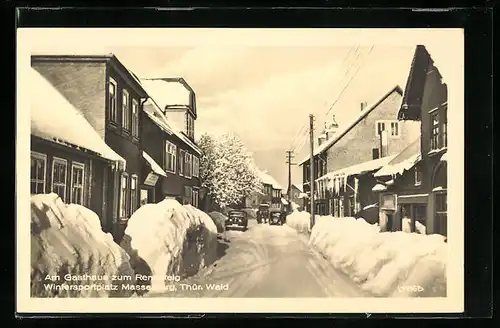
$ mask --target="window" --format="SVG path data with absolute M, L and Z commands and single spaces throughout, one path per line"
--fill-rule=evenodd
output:
M 120 218 L 127 218 L 129 214 L 129 208 L 130 210 L 129 203 L 129 189 L 130 191 L 129 184 L 129 178 L 127 173 L 122 173 L 121 177 L 120 190 Z
M 183 150 L 180 150 L 179 153 L 179 175 L 184 176 L 185 172 L 184 170 L 185 168 L 185 153 L 187 153 Z
M 377 125 L 377 135 L 380 135 L 382 131 L 385 131 L 385 123 L 383 122 L 378 122 Z
M 189 153 L 185 152 L 184 161 L 184 176 L 188 178 L 191 178 L 192 176 L 192 167 L 193 169 L 192 162 L 192 155 Z
M 344 196 L 342 196 L 340 197 L 339 206 L 339 217 L 344 217 Z
M 192 187 L 188 186 L 185 186 L 184 189 L 184 204 L 192 204 L 193 191 Z
M 177 148 L 174 144 L 168 141 L 165 141 L 165 147 L 164 166 L 165 170 L 170 172 L 175 173 L 176 169 Z
M 309 162 L 305 164 L 304 165 L 304 180 L 305 182 L 309 182 L 310 180 L 310 164 Z
M 190 115 L 192 114 L 186 113 L 186 134 L 192 139 L 194 139 L 194 120 L 193 116 Z
M 432 115 L 431 113 L 431 122 L 432 126 L 431 131 L 431 150 L 434 150 L 439 149 L 439 112 L 435 111 Z
M 373 148 L 372 151 L 372 159 L 378 159 L 380 157 L 379 154 L 379 148 Z
M 108 91 L 108 100 L 109 118 L 111 121 L 117 123 L 118 119 L 117 118 L 117 83 L 110 76 L 109 80 Z
M 81 163 L 76 162 L 72 162 L 71 169 L 71 190 L 70 197 L 71 197 L 70 201 L 75 204 L 84 205 L 84 193 L 85 171 L 85 165 Z
M 387 131 L 388 136 L 394 138 L 395 138 L 399 137 L 401 132 L 400 130 L 399 123 L 398 121 L 390 120 L 381 120 L 376 122 L 376 136 L 380 136 L 382 131 Z
M 335 198 L 334 201 L 334 217 L 339 217 L 339 199 Z
M 435 196 L 436 221 L 436 230 L 435 232 L 444 236 L 447 236 L 447 193 L 437 193 Z
M 64 159 L 54 157 L 52 165 L 52 186 L 51 191 L 56 193 L 66 203 L 66 195 L 67 173 L 67 161 Z
M 196 207 L 198 208 L 199 206 L 199 191 L 194 189 L 192 191 L 192 202 L 191 204 Z
M 137 175 L 132 175 L 131 178 L 131 185 L 130 187 L 131 191 L 130 206 L 130 213 L 133 214 L 138 207 L 138 204 L 137 199 L 138 201 L 137 194 L 137 183 L 138 179 Z
M 31 194 L 41 194 L 45 193 L 46 169 L 47 158 L 46 155 L 39 153 L 31 152 L 31 173 L 30 177 L 31 187 Z
M 389 123 L 391 124 L 391 136 L 398 136 L 399 134 L 399 122 L 393 122 Z
M 267 185 L 266 186 L 266 194 L 270 196 L 272 196 L 272 191 L 273 193 L 272 186 L 268 185 Z
M 123 89 L 122 94 L 122 125 L 125 130 L 130 130 L 130 116 L 129 99 L 129 95 L 127 91 L 128 90 Z
M 447 112 L 446 108 L 445 108 L 442 113 L 443 118 L 442 133 L 442 137 L 443 147 L 447 147 Z
M 142 206 L 148 203 L 148 190 L 146 189 L 141 189 L 140 192 L 140 205 Z
M 200 161 L 198 157 L 194 156 L 193 157 L 193 171 L 192 175 L 195 177 L 199 177 L 199 169 Z
M 414 182 L 415 186 L 420 186 L 422 183 L 422 173 L 420 169 L 416 167 L 414 170 Z
M 139 133 L 139 105 L 136 99 L 133 99 L 132 102 L 132 136 L 137 137 L 138 137 Z
M 348 202 L 349 208 L 349 216 L 353 216 L 355 215 L 355 211 L 356 209 L 354 195 L 350 196 L 349 196 Z

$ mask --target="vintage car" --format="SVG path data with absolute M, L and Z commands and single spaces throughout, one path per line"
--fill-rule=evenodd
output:
M 269 219 L 269 225 L 283 225 L 285 220 L 285 212 L 284 212 L 280 209 L 272 209 L 270 210 Z
M 260 204 L 256 214 L 257 221 L 259 224 L 262 223 L 267 223 L 269 218 L 269 205 L 264 203 L 265 204 Z
M 241 229 L 242 230 L 246 230 L 248 226 L 248 220 L 247 213 L 241 210 L 230 210 L 227 212 L 227 216 L 225 224 L 225 228 L 226 230 L 230 230 L 233 228 Z

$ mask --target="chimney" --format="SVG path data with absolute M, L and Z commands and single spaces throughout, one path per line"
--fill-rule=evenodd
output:
M 318 145 L 320 145 L 327 140 L 327 134 L 325 133 L 321 133 L 323 134 L 319 135 L 317 139 L 318 139 Z
M 366 101 L 363 101 L 362 103 L 361 101 L 360 108 L 362 112 L 366 107 L 367 105 Z
M 338 124 L 335 119 L 335 115 L 333 115 L 331 121 L 325 123 L 325 128 L 326 140 L 329 140 L 335 133 L 339 125 Z

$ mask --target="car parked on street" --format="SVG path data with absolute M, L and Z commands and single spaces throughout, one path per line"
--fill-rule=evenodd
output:
M 262 204 L 260 204 L 257 210 L 257 215 L 256 213 L 257 219 L 257 223 L 267 223 L 269 218 L 269 205 L 264 203 Z
M 285 220 L 285 212 L 284 212 L 280 209 L 271 209 L 269 213 L 269 225 L 283 225 Z
M 238 210 L 232 209 L 227 212 L 227 216 L 225 224 L 225 228 L 226 230 L 230 230 L 234 228 L 245 231 L 248 227 L 248 217 L 246 212 L 242 210 Z

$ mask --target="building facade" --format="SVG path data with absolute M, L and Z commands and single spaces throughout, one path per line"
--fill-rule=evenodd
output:
M 420 139 L 411 152 L 401 154 L 402 159 L 406 158 L 404 171 L 395 167 L 394 163 L 387 168 L 383 168 L 379 174 L 381 184 L 387 185 L 387 181 L 393 183 L 384 191 L 380 193 L 381 203 L 387 202 L 392 204 L 389 211 L 381 212 L 381 225 L 390 230 L 418 231 L 422 233 L 447 235 L 447 121 L 447 85 L 442 81 L 442 77 L 431 56 L 424 46 L 420 45 L 416 48 L 405 91 L 403 102 L 398 115 L 398 120 L 419 122 L 421 127 Z
M 106 219 L 108 196 L 101 179 L 103 174 L 111 175 L 117 172 L 122 172 L 126 166 L 125 159 L 112 150 L 76 107 L 71 104 L 56 88 L 52 83 L 33 68 L 30 81 L 31 91 L 31 170 L 30 174 L 31 188 L 31 194 L 40 194 L 57 193 L 64 203 L 81 205 L 90 209 L 102 218 Z M 102 226 L 106 226 L 107 221 L 102 221 Z
M 291 201 L 299 206 L 299 210 L 304 208 L 304 193 L 301 187 L 295 184 L 292 184 L 292 185 L 288 187 L 292 189 L 291 190 L 287 190 L 287 196 L 290 192 L 291 200 L 290 198 Z
M 129 218 L 139 206 L 139 183 L 144 178 L 141 174 L 141 167 L 142 151 L 140 147 L 140 132 L 142 104 L 149 97 L 137 78 L 111 53 L 101 55 L 33 55 L 31 59 L 33 68 L 46 78 L 86 119 L 107 145 L 123 158 L 127 164 L 122 171 L 116 171 L 111 172 L 107 169 L 96 173 L 95 179 L 103 183 L 103 207 L 100 212 L 103 230 L 107 232 L 111 232 L 117 241 L 121 240 Z
M 419 130 L 419 123 L 407 121 L 398 121 L 396 117 L 402 100 L 403 91 L 399 86 L 395 86 L 386 93 L 372 105 L 368 106 L 363 101 L 359 113 L 352 122 L 343 129 L 335 130 L 330 129 L 329 133 L 320 134 L 321 139 L 314 153 L 314 181 L 320 183 L 316 186 L 315 199 L 316 208 L 315 212 L 321 215 L 332 215 L 336 213 L 340 216 L 350 216 L 361 206 L 360 199 L 364 198 L 356 190 L 357 199 L 348 191 L 340 193 L 338 189 L 334 192 L 335 181 L 329 183 L 328 173 L 341 171 L 350 167 L 364 163 L 369 166 L 375 160 L 397 154 L 418 136 Z M 304 192 L 310 192 L 310 175 L 309 170 L 310 156 L 298 164 L 303 166 L 304 182 Z M 347 190 L 362 186 L 354 180 L 355 176 L 349 175 L 339 180 L 339 184 Z M 365 189 L 369 189 L 374 181 L 363 177 L 362 181 L 367 183 Z M 380 168 L 375 166 L 372 170 Z M 309 204 L 305 204 L 308 209 Z
M 143 149 L 160 165 L 167 176 L 159 176 L 157 182 L 147 181 L 142 185 L 143 199 L 148 195 L 156 200 L 160 200 L 166 197 L 176 199 L 182 204 L 190 204 L 196 207 L 200 207 L 200 185 L 199 172 L 201 151 L 195 142 L 195 122 L 197 117 L 196 106 L 196 97 L 194 91 L 183 78 L 160 78 L 156 79 L 142 79 L 141 82 L 151 98 L 145 103 L 143 115 L 147 118 L 142 131 L 144 136 Z M 145 165 L 144 169 L 152 173 L 149 165 Z

